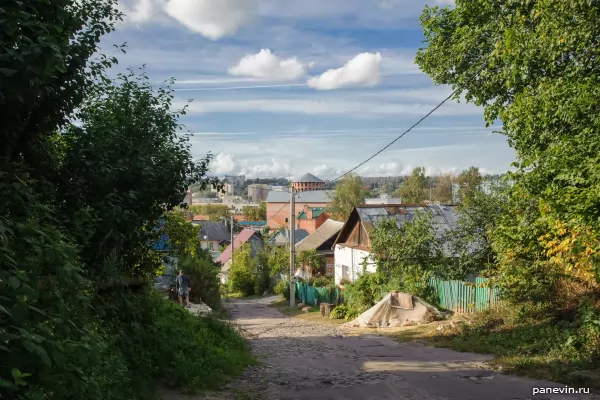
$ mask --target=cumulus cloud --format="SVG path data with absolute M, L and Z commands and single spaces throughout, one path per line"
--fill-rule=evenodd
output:
M 382 57 L 380 53 L 370 53 L 366 52 L 358 55 L 346 63 L 343 67 L 336 69 L 331 69 L 320 75 L 309 79 L 307 85 L 319 90 L 329 90 L 357 86 L 374 86 L 379 83 Z
M 221 176 L 226 175 L 245 175 L 249 177 L 269 178 L 270 177 L 285 177 L 290 175 L 291 169 L 291 164 L 277 160 L 273 157 L 270 163 L 256 163 L 252 164 L 247 161 L 242 162 L 238 162 L 233 154 L 218 154 L 213 160 L 210 166 L 210 171 L 211 175 Z
M 164 8 L 168 15 L 178 21 L 189 29 L 202 35 L 210 39 L 215 40 L 235 34 L 240 28 L 249 24 L 258 16 L 258 4 L 256 0 L 168 0 Z
M 283 59 L 272 53 L 270 49 L 262 49 L 257 54 L 244 56 L 236 66 L 229 68 L 229 75 L 237 76 L 257 78 L 274 81 L 288 81 L 298 79 L 305 75 L 305 67 L 296 57 Z

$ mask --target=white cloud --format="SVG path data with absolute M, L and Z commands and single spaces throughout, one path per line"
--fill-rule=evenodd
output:
M 291 167 L 289 163 L 283 162 L 272 157 L 270 164 L 269 162 L 260 163 L 250 163 L 246 160 L 242 162 L 238 162 L 233 154 L 218 154 L 213 160 L 210 167 L 211 171 L 210 170 L 211 175 L 223 176 L 226 175 L 245 175 L 248 177 L 258 177 L 262 178 L 271 177 L 285 177 L 290 175 Z
M 202 35 L 210 39 L 215 40 L 235 34 L 240 28 L 248 25 L 253 22 L 258 15 L 258 3 L 254 0 L 168 0 L 164 8 L 167 14 L 178 21 L 189 29 Z
M 319 90 L 329 90 L 355 86 L 376 86 L 379 82 L 382 57 L 380 53 L 361 53 L 349 61 L 341 68 L 329 70 L 319 76 L 311 78 L 307 82 L 309 86 Z
M 236 76 L 249 77 L 275 81 L 288 81 L 298 79 L 305 75 L 305 67 L 296 57 L 283 59 L 273 54 L 270 49 L 262 49 L 259 53 L 252 55 L 248 55 L 242 58 L 237 65 L 229 69 L 229 74 Z

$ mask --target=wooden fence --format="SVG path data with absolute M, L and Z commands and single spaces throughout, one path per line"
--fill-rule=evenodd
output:
M 430 279 L 428 283 L 438 298 L 438 305 L 445 309 L 460 313 L 466 313 L 475 312 L 497 307 L 500 298 L 498 288 L 490 287 L 488 278 L 483 278 L 477 277 L 473 282 L 469 282 L 454 280 L 447 281 L 434 278 Z

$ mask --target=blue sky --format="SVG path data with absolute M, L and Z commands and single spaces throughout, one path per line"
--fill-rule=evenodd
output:
M 194 99 L 182 121 L 195 134 L 192 140 L 194 154 L 199 157 L 209 151 L 217 154 L 211 170 L 216 174 L 245 174 L 251 177 L 297 176 L 309 172 L 326 179 L 333 178 L 354 167 L 380 149 L 428 112 L 452 91 L 449 87 L 436 86 L 414 63 L 415 52 L 423 45 L 419 16 L 425 4 L 452 6 L 449 0 L 121 0 L 121 6 L 127 17 L 102 43 L 103 49 L 127 41 L 127 54 L 119 56 L 118 70 L 145 65 L 149 76 L 157 83 L 171 77 L 176 78 L 176 105 L 183 105 L 189 99 Z M 385 176 L 407 174 L 414 166 L 426 166 L 431 174 L 461 170 L 473 165 L 491 173 L 507 171 L 515 156 L 504 137 L 485 128 L 482 109 L 465 103 L 448 102 L 425 122 L 357 172 L 366 176 Z

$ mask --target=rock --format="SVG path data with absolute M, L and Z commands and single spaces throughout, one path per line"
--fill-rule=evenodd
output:
M 311 311 L 311 307 L 303 307 L 302 310 L 302 312 L 307 313 L 309 313 Z
M 303 303 L 299 303 L 297 306 L 298 309 L 302 309 L 307 306 Z

